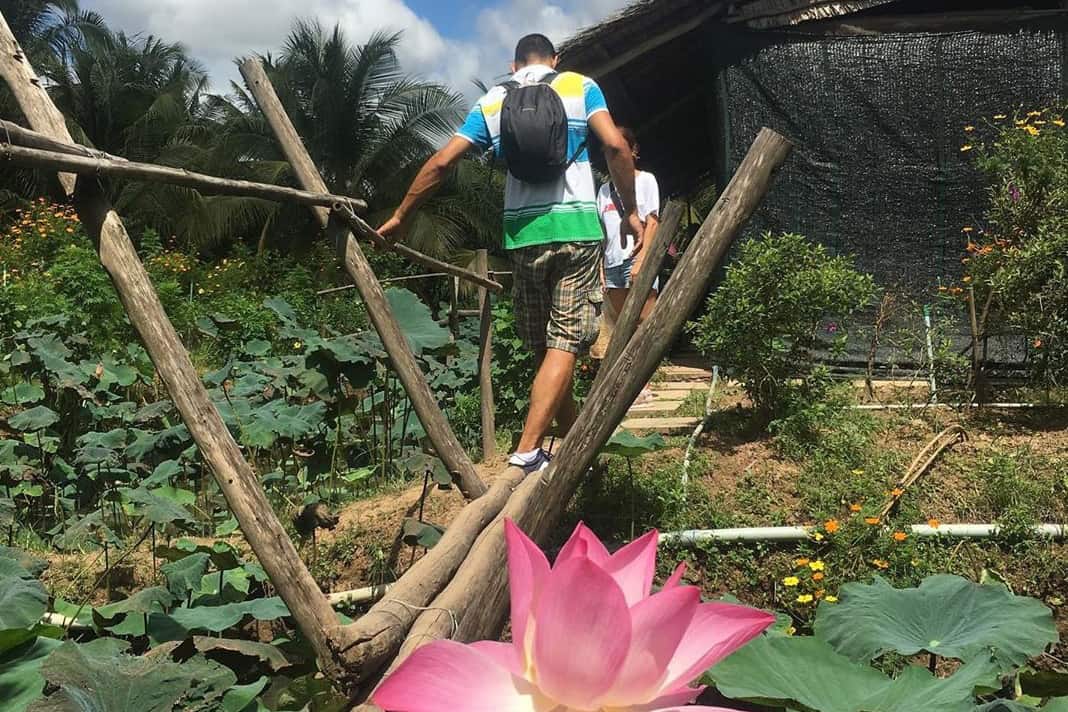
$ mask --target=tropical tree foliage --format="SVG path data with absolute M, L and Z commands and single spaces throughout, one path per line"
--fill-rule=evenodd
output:
M 267 123 L 245 87 L 233 83 L 227 96 L 210 92 L 208 75 L 181 45 L 153 36 L 130 35 L 109 29 L 97 14 L 80 10 L 75 0 L 5 3 L 2 9 L 79 140 L 116 155 L 219 175 L 265 182 L 292 184 L 294 180 Z M 376 34 L 363 44 L 353 43 L 338 26 L 328 29 L 313 21 L 298 22 L 278 53 L 263 58 L 282 101 L 331 190 L 367 200 L 373 222 L 385 216 L 399 200 L 418 167 L 450 135 L 466 108 L 459 94 L 404 72 L 396 55 L 400 34 Z M 306 209 L 253 199 L 202 195 L 190 189 L 113 181 L 105 185 L 125 218 L 137 228 L 149 227 L 191 250 L 214 249 L 239 241 L 281 250 L 305 249 L 319 234 Z M 486 162 L 471 159 L 454 172 L 444 190 L 417 215 L 409 240 L 420 250 L 465 261 L 471 256 L 461 249 L 495 244 L 500 224 L 501 176 Z M 34 196 L 44 191 L 46 184 L 35 172 L 23 171 L 2 179 L 8 195 Z M 11 97 L 0 92 L 0 116 L 20 119 Z

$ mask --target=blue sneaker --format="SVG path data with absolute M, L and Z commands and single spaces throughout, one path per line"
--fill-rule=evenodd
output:
M 508 460 L 510 465 L 522 468 L 527 475 L 536 472 L 544 470 L 550 465 L 552 455 L 541 448 L 539 448 L 531 454 L 522 455 L 519 453 L 513 453 Z

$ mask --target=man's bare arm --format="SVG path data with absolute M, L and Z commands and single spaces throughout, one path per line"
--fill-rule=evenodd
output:
M 638 216 L 635 189 L 635 167 L 630 147 L 607 111 L 599 111 L 589 118 L 588 123 L 590 128 L 602 144 L 610 175 L 626 214 L 622 217 L 622 231 L 635 237 L 635 252 L 640 251 L 643 241 L 643 233 L 642 222 Z
M 385 238 L 395 240 L 401 237 L 408 221 L 419 207 L 439 189 L 450 169 L 455 166 L 472 145 L 467 139 L 455 135 L 423 165 L 414 179 L 401 203 L 396 209 L 392 217 L 379 227 L 378 232 Z

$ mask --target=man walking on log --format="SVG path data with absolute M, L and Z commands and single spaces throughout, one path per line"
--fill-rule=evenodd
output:
M 572 394 L 572 379 L 577 357 L 587 351 L 598 336 L 603 292 L 600 271 L 602 233 L 596 206 L 596 192 L 586 144 L 589 130 L 600 140 L 625 214 L 617 240 L 632 234 L 636 252 L 642 248 L 643 225 L 636 208 L 633 155 L 608 111 L 602 91 L 592 79 L 573 72 L 555 72 L 558 58 L 552 43 L 542 34 L 524 36 L 516 47 L 511 80 L 493 88 L 479 100 L 456 135 L 422 167 L 393 216 L 378 229 L 385 238 L 398 239 L 418 207 L 438 189 L 448 172 L 470 148 L 493 149 L 508 167 L 504 212 L 504 245 L 513 263 L 514 299 L 517 332 L 536 357 L 537 371 L 531 390 L 530 407 L 520 441 L 509 462 L 530 472 L 546 468 L 550 456 L 540 447 L 555 417 L 561 435 L 575 422 L 576 407 Z

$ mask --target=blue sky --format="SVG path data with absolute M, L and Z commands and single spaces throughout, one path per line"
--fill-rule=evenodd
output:
M 82 7 L 99 11 L 110 25 L 132 34 L 151 34 L 172 42 L 181 42 L 208 70 L 215 90 L 225 90 L 230 80 L 239 77 L 232 59 L 244 55 L 277 51 L 296 18 L 316 18 L 325 25 L 340 24 L 353 41 L 362 41 L 378 30 L 403 30 L 404 38 L 398 54 L 406 70 L 443 82 L 473 98 L 472 77 L 492 82 L 506 71 L 512 48 L 520 35 L 540 31 L 559 43 L 585 26 L 596 23 L 628 4 L 625 0 L 269 0 L 82 0 Z

